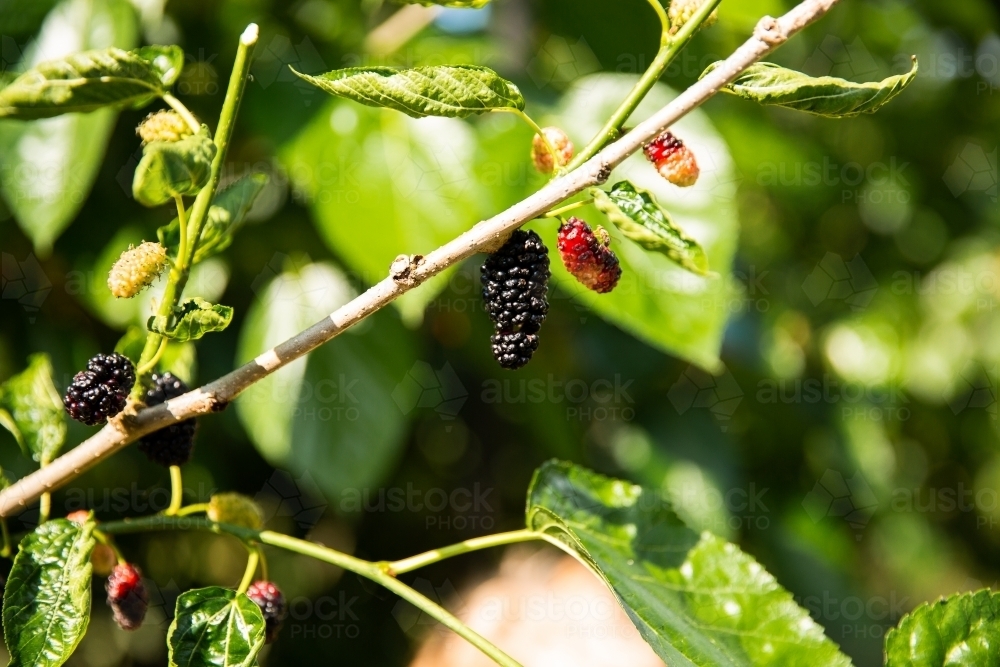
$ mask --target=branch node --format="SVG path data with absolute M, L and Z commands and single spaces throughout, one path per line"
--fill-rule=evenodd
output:
M 398 284 L 408 287 L 413 287 L 416 283 L 414 275 L 415 270 L 425 261 L 423 255 L 412 255 L 401 254 L 395 258 L 390 267 L 390 277 Z
M 779 45 L 788 39 L 788 35 L 783 30 L 780 23 L 774 18 L 770 16 L 764 16 L 758 23 L 754 31 L 754 36 L 769 46 L 774 47 Z
M 598 184 L 603 184 L 607 182 L 610 177 L 614 167 L 609 162 L 603 162 L 600 167 L 595 176 Z

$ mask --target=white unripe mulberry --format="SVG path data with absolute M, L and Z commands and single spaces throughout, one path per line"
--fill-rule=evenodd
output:
M 108 277 L 108 286 L 113 295 L 118 298 L 131 298 L 153 282 L 162 272 L 166 264 L 167 258 L 167 250 L 157 242 L 144 242 L 137 247 L 131 247 L 122 254 L 111 270 Z

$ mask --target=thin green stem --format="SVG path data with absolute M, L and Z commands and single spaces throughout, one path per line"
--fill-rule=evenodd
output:
M 180 466 L 174 465 L 170 466 L 171 490 L 171 501 L 170 506 L 166 509 L 165 514 L 169 516 L 176 515 L 182 507 L 183 501 L 183 489 L 182 472 Z
M 284 549 L 334 565 L 369 579 L 395 593 L 469 642 L 502 667 L 522 667 L 519 663 L 440 606 L 386 572 L 382 564 L 369 562 L 317 544 L 271 531 L 256 531 L 248 528 L 193 518 L 157 515 L 148 517 L 101 524 L 102 530 L 112 534 L 174 529 L 187 530 L 202 530 L 233 535 L 247 543 L 257 542 Z
M 151 358 L 138 367 L 136 371 L 137 376 L 143 376 L 153 371 L 163 354 L 169 341 L 165 338 L 160 337 L 160 340 L 156 351 Z
M 118 563 L 123 563 L 127 562 L 123 555 L 118 548 L 112 537 L 103 531 L 96 528 L 93 533 L 96 540 L 102 544 L 107 546 L 112 549 L 113 552 Z
M 669 19 L 662 5 L 659 0 L 647 0 L 657 14 L 660 20 L 662 27 L 662 33 L 664 36 L 668 35 L 671 27 Z
M 187 219 L 186 210 L 183 199 L 180 195 L 175 195 L 174 198 L 178 214 L 179 228 L 179 244 L 177 258 L 187 257 L 187 247 L 189 244 L 187 233 Z
M 266 556 L 263 550 L 259 546 L 256 547 L 259 557 L 261 574 L 261 578 L 265 581 L 270 581 L 267 561 Z
M 720 4 L 721 0 L 706 0 L 676 34 L 671 36 L 667 32 L 663 33 L 660 49 L 650 66 L 635 85 L 626 98 L 593 139 L 568 165 L 567 171 L 572 171 L 593 157 L 609 142 L 618 137 L 624 124 L 660 78 L 676 56 L 687 44 L 700 26 L 713 10 Z
M 0 532 L 2 532 L 3 546 L 0 552 L 0 557 L 9 558 L 12 553 L 12 548 L 10 536 L 6 518 L 0 518 Z
M 45 492 L 40 496 L 39 519 L 39 524 L 45 523 L 49 518 L 51 511 L 51 495 L 49 492 Z
M 559 153 L 549 140 L 542 128 L 523 110 L 515 109 L 502 109 L 499 111 L 506 111 L 511 112 L 523 120 L 541 139 L 546 148 L 547 152 L 552 156 L 553 162 L 556 166 L 557 171 L 563 167 Z
M 488 548 L 542 539 L 539 533 L 531 530 L 524 529 L 515 531 L 471 539 L 452 545 L 433 550 L 404 559 L 393 562 L 387 562 L 379 564 L 388 575 L 397 576 L 441 561 L 456 556 Z
M 182 232 L 182 243 L 189 241 L 172 266 L 156 315 L 165 319 L 170 318 L 186 284 L 202 226 L 217 188 L 234 128 L 236 115 L 240 104 L 249 72 L 250 52 L 256 43 L 259 31 L 256 24 L 250 24 L 241 36 L 232 73 L 214 139 L 217 149 L 208 183 L 200 190 L 187 216 L 188 229 L 186 234 Z M 158 348 L 162 337 L 158 334 L 149 332 L 137 367 L 146 367 Z M 165 95 L 163 99 L 183 116 L 187 114 L 186 122 L 196 131 L 201 130 L 197 122 L 184 105 L 170 95 Z M 141 400 L 145 378 L 140 375 L 137 379 L 132 394 L 133 401 Z
M 246 570 L 237 590 L 238 593 L 245 593 L 253 581 L 260 558 L 260 553 L 258 549 L 250 546 Z
M 572 203 L 562 207 L 550 210 L 541 217 L 548 218 L 557 217 L 565 213 L 591 204 L 594 200 L 593 198 L 587 198 L 587 199 Z
M 186 516 L 197 513 L 203 513 L 207 512 L 209 506 L 208 503 L 195 503 L 179 508 L 172 516 Z
M 162 96 L 163 100 L 181 116 L 191 129 L 194 134 L 200 132 L 200 124 L 191 112 L 187 108 L 187 107 L 171 94 L 167 93 Z

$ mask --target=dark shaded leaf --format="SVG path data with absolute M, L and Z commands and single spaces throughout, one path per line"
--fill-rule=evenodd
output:
M 52 380 L 52 368 L 48 355 L 36 354 L 29 358 L 28 368 L 20 374 L 10 378 L 0 386 L 0 425 L 12 433 L 24 453 L 39 462 L 47 463 L 54 458 L 64 443 L 66 432 L 62 399 Z
M 231 244 L 234 234 L 241 225 L 257 197 L 268 182 L 268 175 L 261 173 L 256 173 L 242 178 L 224 190 L 216 194 L 203 225 L 193 259 L 197 263 L 224 250 Z M 157 231 L 158 240 L 175 255 L 180 239 L 180 227 L 178 218 L 174 218 L 169 224 L 161 227 Z

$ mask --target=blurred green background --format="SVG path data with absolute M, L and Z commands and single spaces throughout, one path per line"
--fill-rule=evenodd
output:
M 205 501 L 213 490 L 237 490 L 259 499 L 271 526 L 376 560 L 398 558 L 458 540 L 521 526 L 525 488 L 536 465 L 554 455 L 664 490 L 691 524 L 735 540 L 773 573 L 859 665 L 880 665 L 883 634 L 907 610 L 938 595 L 996 585 L 1000 571 L 1000 454 L 997 425 L 1000 272 L 997 149 L 1000 135 L 1000 42 L 997 9 L 985 0 L 843 2 L 772 57 L 783 66 L 864 82 L 903 72 L 916 53 L 922 70 L 911 88 L 876 115 L 838 121 L 767 109 L 728 96 L 714 99 L 675 128 L 700 158 L 703 178 L 689 191 L 672 190 L 638 157 L 615 172 L 655 191 L 684 227 L 704 244 L 719 278 L 697 279 L 616 239 L 626 272 L 618 291 L 606 297 L 587 293 L 556 267 L 540 351 L 525 370 L 504 373 L 491 358 L 475 257 L 255 388 L 222 414 L 202 419 L 194 459 L 184 470 L 188 501 Z M 421 120 L 335 101 L 291 76 L 288 65 L 309 74 L 356 65 L 488 64 L 520 86 L 535 119 L 563 126 L 581 146 L 654 56 L 658 27 L 642 0 L 498 0 L 487 10 L 447 10 L 406 40 L 407 25 L 374 32 L 398 7 L 378 0 L 0 0 L 0 72 L 8 77 L 39 58 L 94 47 L 178 42 L 188 55 L 177 96 L 214 128 L 239 35 L 252 20 L 262 31 L 225 178 L 263 170 L 272 179 L 229 251 L 199 266 L 187 292 L 236 307 L 235 323 L 225 332 L 168 351 L 169 366 L 192 383 L 208 382 L 311 323 L 383 276 L 397 253 L 424 253 L 544 184 L 526 159 L 531 132 L 511 117 Z M 93 353 L 111 350 L 129 327 L 142 323 L 155 294 L 116 304 L 105 286 L 107 269 L 127 244 L 152 239 L 173 212 L 144 209 L 131 200 L 130 185 L 140 146 L 133 130 L 147 110 L 65 117 L 37 123 L 0 122 L 0 230 L 3 268 L 0 379 L 20 371 L 33 351 L 52 355 L 60 390 Z M 270 570 L 292 601 L 291 617 L 267 664 L 403 665 L 428 626 L 384 591 L 306 559 L 273 553 Z M 221 537 L 155 534 L 128 538 L 121 545 L 149 576 L 153 611 L 140 633 L 120 633 L 101 603 L 73 665 L 165 664 L 164 635 L 176 594 L 196 585 L 236 585 L 243 571 L 242 547 Z M 88 506 L 104 520 L 164 509 L 168 475 L 131 447 L 54 495 L 55 515 Z M 647 115 L 746 39 L 760 15 L 782 13 L 790 1 L 725 1 L 718 25 L 698 35 L 636 116 Z M 436 566 L 404 579 L 443 599 L 494 568 L 499 555 L 490 551 Z M 31 470 L 6 432 L 0 436 L 0 464 L 16 478 Z M 15 532 L 33 528 L 36 509 L 12 520 Z M 532 222 L 553 249 L 555 227 Z M 74 423 L 68 442 L 80 442 L 90 431 Z M 591 224 L 602 222 L 596 209 L 582 209 Z

